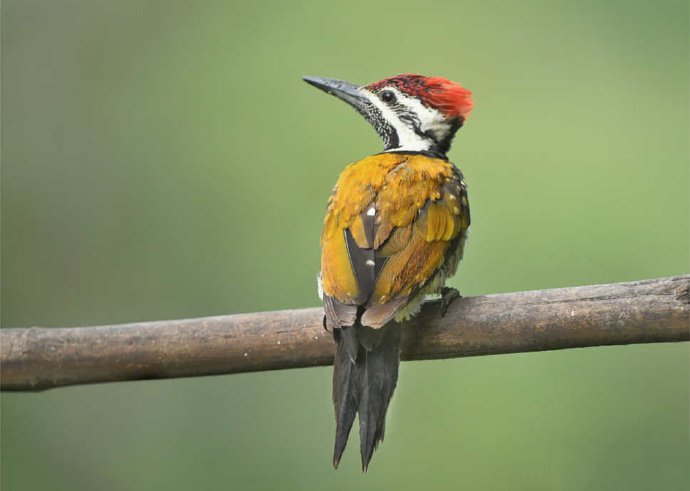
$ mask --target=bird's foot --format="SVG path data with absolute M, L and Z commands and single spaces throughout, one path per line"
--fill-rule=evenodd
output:
M 449 307 L 453 301 L 462 297 L 460 293 L 456 288 L 448 287 L 443 287 L 440 292 L 441 296 L 441 317 L 445 317 L 446 314 Z

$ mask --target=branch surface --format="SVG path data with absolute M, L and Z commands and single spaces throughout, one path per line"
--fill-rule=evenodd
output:
M 331 334 L 323 329 L 321 307 L 180 320 L 162 321 L 95 327 L 63 328 L 22 328 L 0 329 L 0 389 L 5 390 L 34 391 L 63 386 L 102 382 L 198 376 L 329 365 L 333 362 L 334 348 Z M 438 302 L 426 303 L 421 312 L 404 330 L 401 356 L 403 360 L 421 360 L 609 345 L 688 341 L 690 320 L 690 274 L 674 277 L 615 284 L 587 286 L 462 298 L 452 303 L 445 316 L 440 318 Z

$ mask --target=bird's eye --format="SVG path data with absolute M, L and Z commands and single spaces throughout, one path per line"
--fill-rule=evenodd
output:
M 385 90 L 380 93 L 380 99 L 384 102 L 388 104 L 394 103 L 396 101 L 396 97 L 394 93 L 393 92 L 388 90 Z

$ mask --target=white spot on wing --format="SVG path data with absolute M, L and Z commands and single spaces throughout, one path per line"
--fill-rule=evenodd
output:
M 366 261 L 366 265 L 371 266 L 371 267 L 375 266 L 375 262 L 372 260 L 370 259 Z
M 371 206 L 367 211 L 367 216 L 374 216 L 376 212 L 375 207 Z

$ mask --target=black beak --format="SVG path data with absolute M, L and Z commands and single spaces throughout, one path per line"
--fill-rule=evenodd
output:
M 351 105 L 360 112 L 363 112 L 368 101 L 359 91 L 359 87 L 351 83 L 334 79 L 319 77 L 306 76 L 302 79 L 311 85 L 332 95 L 346 102 Z

